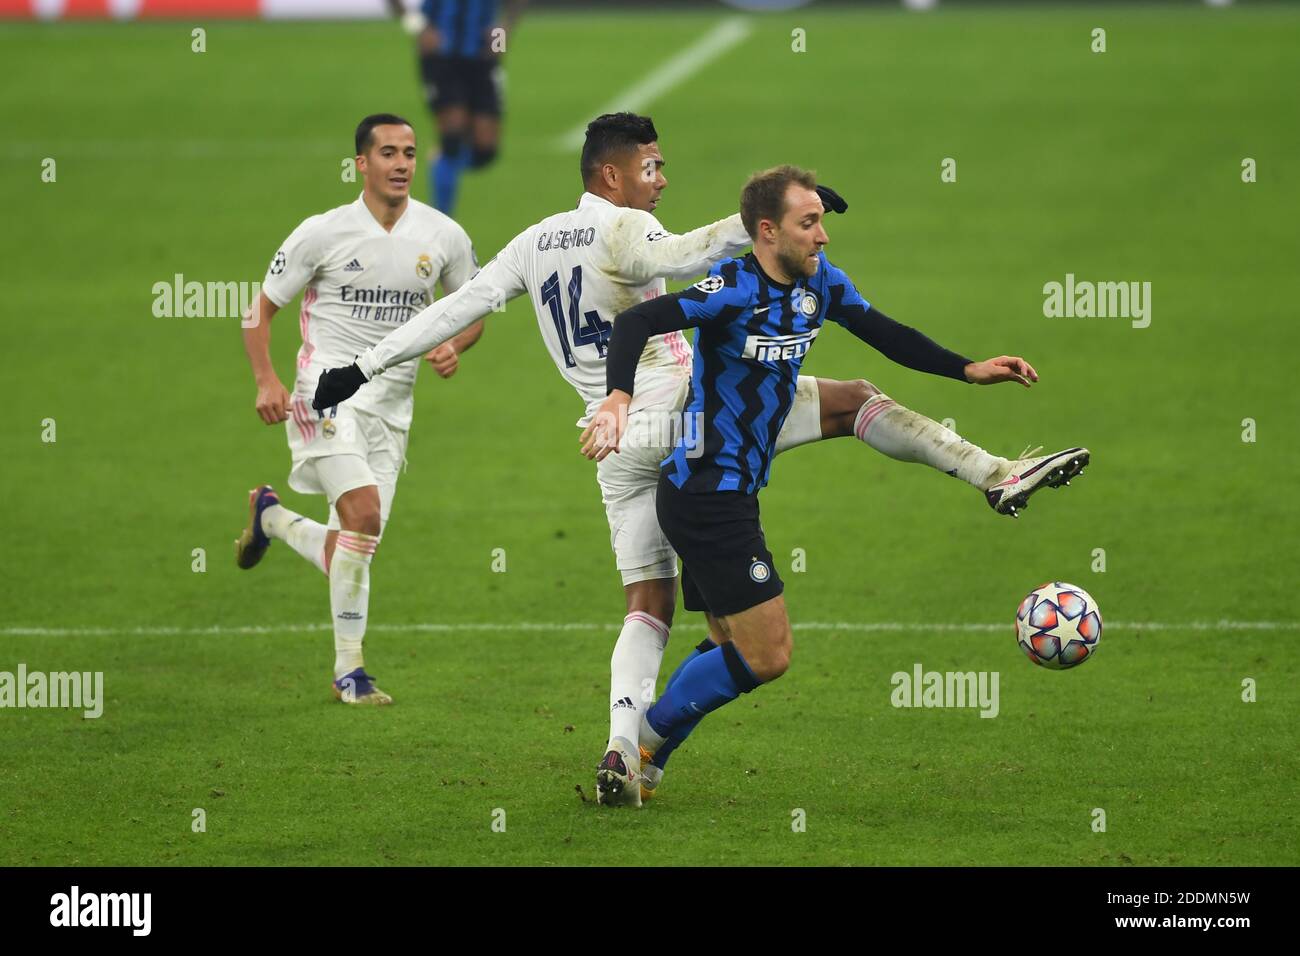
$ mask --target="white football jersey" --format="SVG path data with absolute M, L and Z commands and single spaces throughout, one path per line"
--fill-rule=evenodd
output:
M 386 231 L 360 199 L 307 219 L 293 231 L 273 259 L 261 289 L 279 308 L 303 291 L 299 325 L 303 343 L 298 353 L 294 394 L 310 407 L 321 370 L 345 365 L 433 303 L 435 285 L 441 280 L 445 292 L 451 293 L 466 283 L 477 269 L 469 237 L 461 226 L 442 213 L 412 198 L 391 231 Z M 413 405 L 413 386 L 419 364 L 419 355 L 391 368 L 382 378 L 365 384 L 350 401 L 354 407 L 379 416 L 393 429 L 409 430 Z
M 410 356 L 421 354 L 522 293 L 529 294 L 545 344 L 557 368 L 583 399 L 586 411 L 577 424 L 584 427 L 606 396 L 606 344 L 616 315 L 666 291 L 665 278 L 684 279 L 701 275 L 717 260 L 735 255 L 751 244 L 737 214 L 681 236 L 668 233 L 651 213 L 616 205 L 591 193 L 584 193 L 576 208 L 549 217 L 521 232 L 456 295 L 446 297 L 363 355 L 358 362 L 368 377 L 384 372 Z M 682 378 L 690 375 L 692 350 L 680 331 L 651 338 L 638 364 L 635 404 L 648 404 L 659 391 L 671 391 Z

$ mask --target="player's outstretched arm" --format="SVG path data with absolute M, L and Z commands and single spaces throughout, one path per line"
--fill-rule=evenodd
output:
M 1036 371 L 1023 357 L 1001 356 L 981 362 L 976 362 L 939 345 L 918 330 L 895 321 L 872 306 L 856 314 L 849 314 L 839 320 L 849 331 L 896 363 L 915 370 L 977 384 L 991 384 L 1008 381 L 1019 381 L 1027 387 L 1038 378 Z
M 505 307 L 505 303 L 526 291 L 523 273 L 518 264 L 518 248 L 525 236 L 521 234 L 470 279 L 449 295 L 435 302 L 360 356 L 357 363 L 368 379 L 391 366 L 425 354 L 470 328 L 475 322 Z
M 582 454 L 590 459 L 601 460 L 611 452 L 617 452 L 626 425 L 627 409 L 634 391 L 636 370 L 647 342 L 653 336 L 698 325 L 699 320 L 688 315 L 679 304 L 682 292 L 645 301 L 617 316 L 607 345 L 606 368 L 608 396 L 580 437 Z
M 966 380 L 978 384 L 993 384 L 1002 382 L 1017 381 L 1027 387 L 1038 380 L 1038 373 L 1027 361 L 1020 357 L 1003 355 L 981 362 L 973 362 L 964 368 Z
M 371 348 L 362 353 L 352 365 L 324 370 L 319 377 L 312 405 L 318 411 L 335 406 L 347 400 L 369 380 L 391 366 L 431 352 L 491 312 L 498 298 L 486 283 L 480 284 L 471 281 L 452 294 L 435 302 Z
M 258 300 L 251 306 L 242 325 L 243 343 L 251 365 L 257 387 L 256 410 L 260 418 L 269 425 L 287 421 L 290 395 L 276 373 L 270 355 L 270 323 L 279 308 L 265 294 L 259 292 Z
M 628 210 L 618 221 L 608 247 L 614 260 L 613 274 L 630 283 L 642 284 L 657 278 L 676 279 L 692 278 L 708 271 L 716 262 L 736 255 L 748 248 L 752 241 L 745 230 L 738 213 L 681 235 L 664 232 L 651 215 L 635 210 Z
M 966 368 L 976 363 L 966 357 L 942 347 L 916 329 L 897 322 L 876 309 L 863 303 L 864 307 L 846 307 L 830 315 L 856 337 L 877 350 L 894 362 L 914 370 L 967 381 Z
M 991 384 L 1007 381 L 1017 381 L 1028 387 L 1039 379 L 1036 371 L 1025 359 L 1015 356 L 1000 356 L 981 362 L 976 362 L 939 345 L 916 329 L 896 322 L 867 302 L 844 272 L 827 262 L 831 275 L 830 285 L 832 304 L 827 316 L 896 363 L 915 370 L 977 384 Z
M 983 367 L 988 363 L 976 363 L 964 356 L 942 347 L 916 329 L 894 321 L 872 305 L 863 297 L 847 274 L 829 262 L 824 262 L 830 274 L 829 288 L 830 302 L 826 317 L 835 322 L 894 362 L 917 371 L 953 378 L 960 381 L 992 381 L 993 370 Z M 985 378 L 971 378 L 966 374 L 968 369 Z
M 449 295 L 435 302 L 359 356 L 351 366 L 323 371 L 318 381 L 312 407 L 319 411 L 346 401 L 365 383 L 391 366 L 430 353 L 494 311 L 502 310 L 506 302 L 525 291 L 522 276 L 514 264 L 513 243 L 465 284 Z
M 610 247 L 616 273 L 632 283 L 644 283 L 657 278 L 688 279 L 707 271 L 720 260 L 738 255 L 753 244 L 738 213 L 681 235 L 664 232 L 650 214 L 628 209 L 619 220 Z M 831 187 L 818 184 L 817 191 L 827 211 L 841 214 L 847 211 L 848 203 Z

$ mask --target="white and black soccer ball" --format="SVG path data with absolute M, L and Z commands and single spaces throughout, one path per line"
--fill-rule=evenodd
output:
M 1085 590 L 1069 583 L 1049 582 L 1031 591 L 1020 604 L 1016 614 L 1016 629 L 1019 646 L 1035 664 L 1051 669 L 1066 669 L 1076 666 L 1095 655 L 1102 632 L 1102 617 L 1096 602 Z

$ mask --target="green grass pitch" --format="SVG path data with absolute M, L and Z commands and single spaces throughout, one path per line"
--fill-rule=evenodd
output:
M 671 765 L 660 797 L 642 812 L 605 812 L 589 799 L 606 727 L 608 655 L 624 610 L 592 467 L 577 454 L 579 402 L 545 357 L 526 301 L 495 317 L 452 381 L 422 374 L 408 465 L 374 573 L 367 664 L 398 704 L 358 713 L 332 701 L 326 583 L 281 544 L 253 574 L 237 572 L 229 555 L 253 483 L 272 481 L 294 507 L 320 517 L 323 502 L 287 493 L 284 432 L 259 424 L 236 321 L 153 317 L 155 281 L 258 280 L 281 239 L 302 218 L 356 197 L 339 175 L 357 118 L 376 109 L 406 112 L 431 139 L 406 38 L 392 24 L 207 24 L 207 52 L 191 53 L 191 23 L 0 27 L 7 137 L 0 149 L 6 400 L 0 423 L 6 496 L 0 669 L 104 671 L 106 704 L 98 721 L 67 710 L 0 710 L 0 864 L 606 864 L 611 852 L 647 864 L 1296 864 L 1300 615 L 1296 603 L 1296 244 L 1300 18 L 1293 9 L 1110 8 L 1047 11 L 810 12 L 760 17 L 745 42 L 651 104 L 668 161 L 663 223 L 679 231 L 732 212 L 744 175 L 779 161 L 813 166 L 852 201 L 851 213 L 830 223 L 830 254 L 883 310 L 968 354 L 1025 354 L 1043 375 L 1036 389 L 966 387 L 895 368 L 836 328 L 823 334 L 805 369 L 823 377 L 861 377 L 997 452 L 1086 442 L 1095 462 L 1068 490 L 1043 493 L 1019 522 L 996 517 L 968 487 L 841 440 L 780 458 L 762 506 L 797 632 L 791 673 L 711 717 Z M 523 20 L 508 56 L 508 119 L 499 165 L 464 182 L 459 216 L 486 257 L 524 226 L 577 200 L 577 158 L 554 142 L 715 22 L 701 15 L 535 15 Z M 1045 579 L 1072 580 L 1093 592 L 1109 621 L 1097 659 L 1066 673 L 1037 670 L 1016 649 L 1010 619 L 1025 590 Z M 924 668 L 999 672 L 1000 714 L 892 708 L 890 674 Z M 1044 318 L 1042 286 L 1065 277 L 1152 282 L 1152 321 Z M 680 610 L 664 673 L 700 638 L 703 619 Z M 276 323 L 273 354 L 288 377 L 297 338 L 292 305 Z M 957 182 L 940 182 L 943 158 L 957 159 Z M 1089 50 L 1096 26 L 1107 29 L 1107 53 Z M 956 631 L 930 625 L 1002 624 L 1006 629 Z M 806 29 L 807 53 L 791 52 L 793 28 Z M 805 549 L 807 573 L 790 572 L 793 549 Z M 1257 161 L 1258 182 L 1241 182 L 1245 157 Z M 508 571 L 491 573 L 494 548 L 505 548 Z M 41 182 L 43 158 L 57 161 L 57 181 Z

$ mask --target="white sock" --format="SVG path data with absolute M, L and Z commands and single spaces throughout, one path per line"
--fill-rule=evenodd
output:
M 263 511 L 261 521 L 263 531 L 268 537 L 284 541 L 294 550 L 323 573 L 327 573 L 324 551 L 327 527 L 311 519 L 296 513 L 281 505 L 272 505 Z
M 643 714 L 639 727 L 639 733 L 638 744 L 646 746 L 647 750 L 652 752 L 656 752 L 662 747 L 666 740 L 655 731 Z
M 329 571 L 331 611 L 334 623 L 336 658 L 334 670 L 336 680 L 363 665 L 362 647 L 368 609 L 370 564 L 379 541 L 379 537 L 345 530 L 339 533 Z
M 984 491 L 1006 471 L 1010 461 L 992 455 L 936 422 L 914 411 L 899 405 L 883 394 L 877 394 L 863 404 L 855 419 L 854 434 L 871 447 L 896 460 L 926 464 L 947 474 L 953 475 Z
M 610 713 L 610 743 L 616 737 L 626 738 L 635 747 L 638 743 L 642 715 L 653 703 L 656 680 L 669 634 L 669 626 L 645 612 L 635 611 L 627 615 L 611 658 Z
M 774 454 L 779 454 L 797 446 L 821 440 L 823 436 L 821 425 L 820 400 L 818 381 L 814 376 L 798 376 L 793 404 L 777 437 Z

